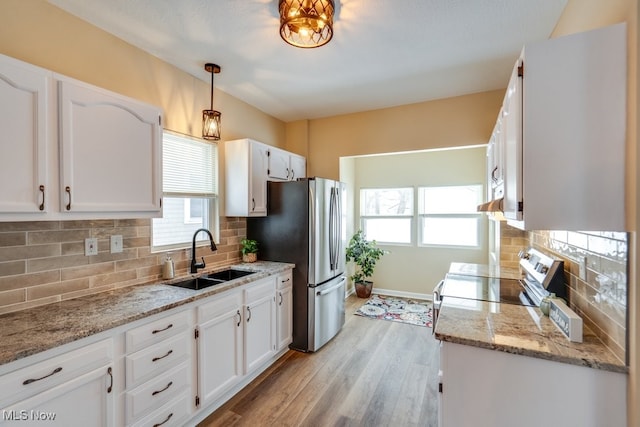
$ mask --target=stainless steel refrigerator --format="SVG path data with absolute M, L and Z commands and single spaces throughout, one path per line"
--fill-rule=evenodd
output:
M 293 336 L 292 349 L 308 352 L 316 351 L 337 334 L 343 326 L 345 319 L 344 303 L 346 279 L 344 275 L 345 269 L 345 236 L 344 223 L 345 185 L 341 182 L 320 178 L 307 178 L 296 181 L 268 183 L 267 217 L 247 217 L 247 237 L 259 241 L 259 259 L 294 263 L 293 278 Z

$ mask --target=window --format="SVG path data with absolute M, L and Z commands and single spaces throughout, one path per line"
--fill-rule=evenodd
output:
M 194 231 L 200 228 L 209 228 L 217 241 L 218 231 L 217 166 L 217 145 L 198 139 L 165 131 L 163 135 L 163 217 L 152 220 L 152 247 L 154 251 L 190 247 Z M 200 237 L 204 239 L 206 235 L 202 232 Z
M 412 240 L 412 225 L 414 210 L 414 188 L 366 189 L 360 189 L 360 215 L 362 228 L 367 239 L 385 243 L 410 244 Z
M 481 214 L 477 212 L 476 208 L 482 201 L 483 190 L 481 185 L 468 185 L 464 186 L 430 187 L 422 187 L 418 188 L 419 245 L 434 245 L 472 247 L 478 247 L 480 243 L 480 224 Z

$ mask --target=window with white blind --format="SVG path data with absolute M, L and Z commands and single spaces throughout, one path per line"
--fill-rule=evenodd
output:
M 200 139 L 171 132 L 164 131 L 163 136 L 163 217 L 152 219 L 152 250 L 157 251 L 190 247 L 194 231 L 200 228 L 208 228 L 218 243 L 218 186 L 217 145 Z M 204 241 L 206 234 L 201 232 L 198 238 Z
M 477 205 L 482 204 L 483 190 L 482 185 L 466 185 L 462 186 L 430 187 L 418 187 L 418 223 L 419 245 L 457 246 L 462 247 L 480 247 L 480 226 L 481 214 L 477 212 Z

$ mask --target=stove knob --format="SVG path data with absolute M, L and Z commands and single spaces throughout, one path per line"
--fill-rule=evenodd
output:
M 538 262 L 535 266 L 535 270 L 538 272 L 542 272 L 544 265 Z
M 519 258 L 524 259 L 529 259 L 531 255 L 524 250 L 520 250 L 518 254 Z
M 543 265 L 541 269 L 541 273 L 546 274 L 548 272 L 549 268 L 545 265 Z

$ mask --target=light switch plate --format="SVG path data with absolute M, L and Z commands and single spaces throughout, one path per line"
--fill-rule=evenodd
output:
M 98 242 L 97 238 L 86 238 L 85 241 L 85 256 L 90 256 L 97 255 L 98 253 Z
M 113 253 L 119 253 L 123 252 L 123 242 L 122 235 L 112 235 L 110 239 L 110 252 Z

